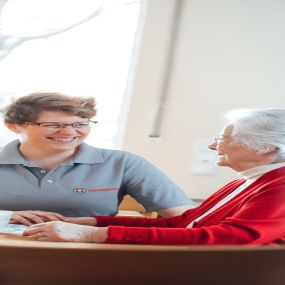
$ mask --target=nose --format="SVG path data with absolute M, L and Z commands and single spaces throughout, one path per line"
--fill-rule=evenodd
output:
M 77 130 L 70 125 L 66 125 L 59 130 L 60 132 L 73 133 L 77 133 Z
M 215 142 L 214 142 L 207 147 L 212 150 L 216 150 L 217 143 Z

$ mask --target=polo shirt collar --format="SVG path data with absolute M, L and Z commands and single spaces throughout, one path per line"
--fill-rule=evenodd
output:
M 6 145 L 0 149 L 0 163 L 3 164 L 22 164 L 26 165 L 27 163 L 27 162 L 24 157 L 20 154 L 18 147 L 20 143 L 20 141 L 18 140 L 14 140 Z
M 18 147 L 20 143 L 20 141 L 18 140 L 14 140 L 6 145 L 0 149 L 0 164 L 19 164 L 24 165 L 29 167 L 33 166 L 35 166 L 30 163 L 23 157 L 19 151 Z M 78 152 L 75 156 L 73 160 L 68 163 L 68 161 L 66 164 L 76 163 L 91 164 L 103 163 L 104 159 L 102 154 L 100 150 L 85 143 L 81 143 L 80 148 Z
M 90 164 L 103 163 L 104 161 L 103 155 L 102 154 L 100 150 L 83 142 L 83 143 L 80 144 L 80 147 L 78 152 L 75 156 L 73 160 L 73 163 L 79 163 Z

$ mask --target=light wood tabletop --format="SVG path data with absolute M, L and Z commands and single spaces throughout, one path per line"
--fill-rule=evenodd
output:
M 0 285 L 7 285 L 78 285 L 96 284 L 101 285 L 135 285 L 169 284 L 188 285 L 250 285 L 254 284 L 263 285 L 285 285 L 285 247 L 273 247 L 265 246 L 261 247 L 239 246 L 174 246 L 140 245 L 101 244 L 62 242 L 48 242 L 32 241 L 27 237 L 5 234 L 0 234 Z

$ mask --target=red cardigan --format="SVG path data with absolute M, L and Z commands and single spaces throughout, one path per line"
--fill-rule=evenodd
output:
M 192 229 L 186 226 L 194 219 L 209 209 L 244 182 L 244 179 L 238 179 L 229 183 L 212 195 L 199 206 L 197 208 L 188 210 L 181 215 L 169 218 L 159 218 L 155 219 L 143 218 L 117 217 L 95 216 L 97 220 L 97 226 L 102 227 L 108 226 L 108 236 L 107 243 L 153 244 L 192 245 L 212 245 L 249 244 L 250 245 L 275 244 L 285 243 L 285 166 L 271 171 L 263 175 L 231 200 L 226 203 L 194 224 Z

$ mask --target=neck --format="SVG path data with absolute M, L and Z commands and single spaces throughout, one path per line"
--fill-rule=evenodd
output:
M 19 146 L 19 150 L 26 160 L 46 169 L 50 169 L 54 168 L 63 163 L 72 159 L 77 152 L 77 149 L 68 150 L 64 151 L 56 151 L 48 152 L 47 150 L 35 149 L 29 147 L 22 144 Z
M 247 170 L 253 168 L 266 165 L 280 163 L 285 162 L 285 160 L 282 158 L 277 157 L 273 156 L 268 156 L 262 160 L 251 162 L 249 162 L 239 166 L 239 167 L 235 169 L 233 168 L 235 170 L 239 172 L 242 172 Z

